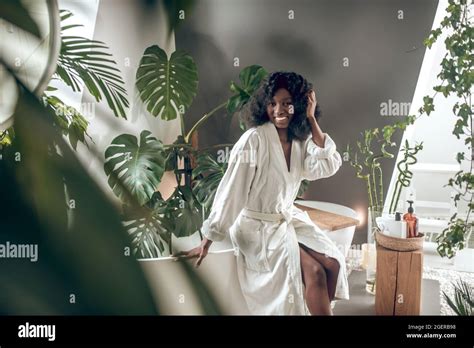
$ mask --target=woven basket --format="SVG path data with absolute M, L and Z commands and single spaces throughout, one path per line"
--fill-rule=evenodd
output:
M 385 248 L 392 250 L 399 251 L 414 251 L 423 249 L 424 234 L 419 232 L 418 237 L 410 238 L 399 238 L 385 235 L 380 232 L 380 230 L 376 230 L 376 240 L 378 244 Z

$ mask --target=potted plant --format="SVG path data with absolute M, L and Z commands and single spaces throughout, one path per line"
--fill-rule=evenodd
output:
M 363 132 L 362 139 L 356 142 L 356 147 L 353 151 L 351 146 L 347 145 L 345 157 L 356 172 L 356 176 L 364 181 L 367 189 L 368 198 L 367 241 L 363 248 L 363 264 L 367 271 L 366 289 L 370 294 L 375 294 L 376 262 L 376 255 L 375 234 L 378 228 L 376 221 L 377 217 L 382 216 L 385 204 L 383 180 L 383 171 L 381 165 L 381 160 L 391 159 L 395 156 L 387 149 L 397 145 L 391 139 L 396 130 L 405 129 L 407 124 L 412 122 L 412 117 L 407 117 L 404 121 L 398 122 L 392 125 L 387 125 L 380 130 L 379 128 L 368 129 Z M 422 144 L 418 144 L 411 148 L 407 140 L 404 147 L 400 151 L 404 152 L 404 158 L 396 165 L 400 171 L 395 190 L 392 197 L 387 199 L 391 204 L 390 213 L 394 213 L 398 205 L 401 188 L 409 185 L 411 178 L 409 170 L 409 166 L 417 162 L 415 156 L 422 148 Z
M 9 218 L 1 220 L 3 238 L 39 243 L 40 260 L 31 266 L 21 262 L 10 262 L 0 270 L 3 295 L 1 301 L 5 314 L 43 315 L 48 314 L 78 314 L 139 315 L 164 313 L 157 303 L 163 294 L 152 290 L 153 283 L 143 275 L 143 267 L 130 252 L 130 239 L 117 211 L 77 158 L 74 151 L 78 142 L 84 142 L 88 123 L 76 110 L 64 104 L 54 93 L 55 88 L 48 88 L 46 95 L 35 96 L 32 89 L 21 82 L 14 68 L 0 57 L 0 68 L 5 69 L 5 74 L 13 78 L 20 93 L 13 116 L 14 126 L 1 133 L 0 180 L 2 184 L 2 195 L 10 198 L 4 211 Z M 64 33 L 75 25 L 63 25 L 62 45 L 55 77 L 77 91 L 81 81 L 97 101 L 105 97 L 112 112 L 118 117 L 125 117 L 124 110 L 128 105 L 122 79 L 103 43 L 79 37 L 67 37 Z M 189 284 L 204 313 L 219 314 L 220 309 L 206 285 L 186 263 L 177 263 L 177 269 L 189 280 Z M 0 5 L 0 18 L 38 37 L 38 29 L 27 8 L 18 0 Z M 118 182 L 134 211 L 139 211 L 136 199 L 123 183 Z M 70 17 L 70 13 L 61 11 L 62 21 Z M 74 197 L 74 206 L 70 205 L 69 197 Z M 32 300 L 25 303 L 24 296 Z
M 167 120 L 180 119 L 181 135 L 171 144 L 163 144 L 147 130 L 142 131 L 138 138 L 131 134 L 121 134 L 115 138 L 105 152 L 106 161 L 104 167 L 110 187 L 123 204 L 123 221 L 133 240 L 134 254 L 141 258 L 165 256 L 173 252 L 172 236 L 179 238 L 199 233 L 204 219 L 208 216 L 217 187 L 226 169 L 226 163 L 218 160 L 211 152 L 221 145 L 206 149 L 196 148 L 196 133 L 213 116 L 225 109 L 231 114 L 240 111 L 267 73 L 262 67 L 254 65 L 244 68 L 240 73 L 240 85 L 234 82 L 229 83 L 233 94 L 229 99 L 202 116 L 189 130 L 185 129 L 184 117 L 197 92 L 198 82 L 197 68 L 192 57 L 181 51 L 174 52 L 170 57 L 156 44 L 146 49 L 140 62 L 136 76 L 136 85 L 140 97 L 151 116 Z M 165 171 L 173 171 L 176 178 L 177 186 L 171 196 L 164 200 L 157 188 Z M 140 206 L 139 210 L 131 208 L 130 198 L 135 199 Z

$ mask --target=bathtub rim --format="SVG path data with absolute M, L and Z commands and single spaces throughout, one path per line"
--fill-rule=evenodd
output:
M 180 259 L 186 259 L 183 257 L 163 256 L 164 257 L 150 258 L 140 258 L 135 260 L 140 261 L 165 261 L 169 260 L 173 261 L 177 261 Z M 231 252 L 234 253 L 235 251 L 235 249 L 231 249 L 227 248 L 229 249 L 217 250 L 209 251 L 208 254 L 218 254 Z
M 310 208 L 315 208 L 304 204 L 306 202 L 316 204 L 322 203 L 323 206 L 330 207 L 342 207 L 344 211 L 349 213 L 352 215 L 344 215 L 350 217 L 357 218 L 357 212 L 353 209 L 347 206 L 341 204 L 329 202 L 322 201 L 308 200 L 295 200 L 294 203 L 306 206 Z M 181 257 L 166 256 L 161 257 L 149 258 L 139 258 L 135 260 L 142 262 L 163 261 L 167 261 L 169 260 L 174 261 L 178 261 Z M 226 249 L 209 251 L 208 254 L 218 254 L 231 252 L 235 253 L 235 248 L 231 248 L 227 247 Z M 356 226 L 351 226 L 354 230 L 352 233 L 352 239 L 355 232 Z M 340 212 L 336 212 L 329 210 L 331 212 L 342 215 Z M 336 231 L 342 231 L 348 228 L 344 228 Z

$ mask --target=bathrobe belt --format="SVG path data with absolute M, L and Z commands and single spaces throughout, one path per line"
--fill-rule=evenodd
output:
M 242 215 L 255 219 L 279 223 L 277 230 L 269 229 L 268 232 L 274 231 L 274 233 L 278 235 L 289 234 L 295 238 L 295 230 L 293 224 L 291 223 L 293 219 L 292 213 L 293 211 L 293 206 L 289 206 L 291 207 L 286 209 L 279 213 L 265 213 L 257 211 L 252 210 L 246 207 L 242 211 Z
M 273 222 L 280 223 L 278 227 L 274 233 L 278 236 L 285 235 L 289 238 L 293 240 L 296 246 L 298 242 L 296 236 L 294 227 L 292 223 L 293 218 L 292 214 L 293 210 L 293 206 L 290 206 L 290 208 L 284 210 L 280 213 L 265 213 L 257 211 L 251 210 L 245 207 L 242 211 L 241 214 L 248 217 L 260 220 L 268 221 Z M 299 277 L 299 273 L 296 271 L 299 266 L 299 254 L 290 253 L 289 257 L 291 260 L 290 264 L 294 264 L 294 267 L 290 267 L 289 271 L 290 271 L 294 282 L 298 281 Z M 297 291 L 303 296 L 302 288 L 300 287 Z M 273 230 L 274 229 L 269 229 L 269 232 Z
M 265 213 L 257 211 L 251 210 L 248 208 L 244 208 L 242 211 L 242 215 L 252 218 L 260 220 L 275 222 L 284 222 L 281 220 L 283 220 L 288 224 L 290 224 L 292 220 L 292 206 L 288 209 L 284 210 L 280 213 Z

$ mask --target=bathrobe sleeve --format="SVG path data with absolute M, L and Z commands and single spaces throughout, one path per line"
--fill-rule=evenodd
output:
M 304 164 L 302 174 L 302 179 L 310 180 L 311 181 L 332 176 L 336 173 L 342 164 L 342 160 L 340 155 L 336 149 L 336 145 L 330 136 L 325 132 L 325 140 L 324 147 L 322 148 L 315 144 L 310 135 L 305 142 L 304 147 Z
M 214 241 L 220 241 L 224 239 L 233 223 L 234 223 L 241 211 L 247 204 L 249 194 L 256 171 L 256 162 L 260 142 L 258 133 L 253 127 L 244 133 L 231 150 L 227 169 L 218 186 L 209 216 L 203 223 L 202 232 L 207 239 Z

